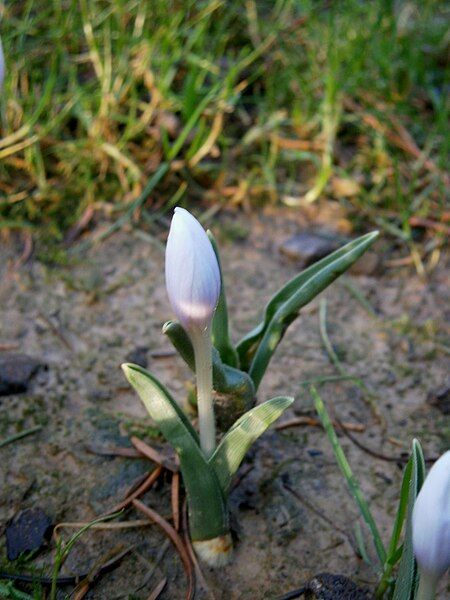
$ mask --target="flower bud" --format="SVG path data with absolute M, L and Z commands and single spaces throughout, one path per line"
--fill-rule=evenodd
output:
M 431 468 L 415 501 L 412 518 L 413 548 L 421 576 L 430 580 L 435 584 L 450 566 L 450 451 L 446 451 Z
M 166 286 L 171 306 L 182 325 L 186 330 L 199 329 L 204 330 L 211 322 L 220 295 L 220 272 L 217 259 L 210 241 L 201 225 L 187 210 L 177 207 L 173 217 L 166 247 L 165 271 L 166 279 Z

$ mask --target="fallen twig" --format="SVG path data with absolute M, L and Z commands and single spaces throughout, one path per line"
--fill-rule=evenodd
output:
M 155 511 L 138 500 L 134 499 L 133 498 L 132 503 L 135 508 L 140 511 L 157 524 L 171 540 L 179 554 L 184 567 L 188 582 L 187 600 L 191 600 L 194 598 L 195 588 L 195 579 L 192 564 L 186 548 L 181 538 L 172 526 Z
M 283 430 L 291 427 L 302 426 L 309 426 L 320 427 L 321 423 L 319 419 L 311 417 L 305 416 L 299 416 L 301 417 L 296 417 L 278 424 L 274 428 L 277 430 Z M 362 432 L 366 430 L 366 426 L 364 424 L 344 422 L 340 422 L 339 425 L 351 431 Z
M 127 507 L 134 502 L 134 500 L 150 489 L 159 477 L 163 471 L 163 467 L 159 466 L 154 470 L 150 474 L 139 487 L 126 498 L 118 504 L 104 514 L 107 515 L 121 510 Z
M 167 582 L 167 578 L 162 579 L 159 583 L 150 594 L 147 599 L 148 600 L 157 600 L 157 599 L 166 586 Z
M 68 349 L 73 352 L 73 348 L 71 344 L 67 339 L 60 329 L 54 325 L 54 324 L 47 315 L 43 312 L 39 310 L 38 313 L 41 318 L 45 321 L 55 335 L 64 345 Z
M 31 255 L 33 250 L 33 241 L 32 236 L 30 232 L 25 230 L 23 231 L 24 243 L 22 253 L 13 266 L 14 270 L 18 268 L 27 262 Z
M 180 524 L 179 499 L 180 487 L 180 477 L 179 473 L 175 472 L 172 476 L 171 495 L 171 500 L 173 520 L 175 530 L 178 531 Z
M 89 529 L 105 530 L 126 529 L 138 528 L 151 525 L 148 520 L 141 520 L 123 521 L 108 523 L 98 523 L 91 525 Z M 56 541 L 58 541 L 58 531 L 61 529 L 77 529 L 88 526 L 90 522 L 60 522 L 53 528 L 53 535 Z
M 343 428 L 342 424 L 339 419 L 335 418 L 336 423 L 344 434 L 351 441 L 360 449 L 375 458 L 386 461 L 390 462 L 399 463 L 408 463 L 409 457 L 407 453 L 403 455 L 397 456 L 392 456 L 381 453 L 370 448 L 361 443 L 356 437 L 351 434 L 347 429 Z M 427 463 L 434 463 L 439 457 L 433 457 L 431 458 L 426 458 L 425 461 Z
M 163 456 L 156 450 L 147 445 L 147 444 L 135 436 L 131 436 L 130 441 L 141 454 L 161 466 L 174 473 L 178 471 L 178 467 L 175 460 L 168 459 Z

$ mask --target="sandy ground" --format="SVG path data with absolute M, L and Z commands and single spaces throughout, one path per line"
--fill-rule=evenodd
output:
M 113 506 L 138 476 L 150 469 L 147 460 L 95 455 L 88 449 L 127 445 L 130 432 L 139 432 L 149 442 L 161 446 L 163 441 L 151 439 L 152 427 L 140 402 L 124 379 L 118 366 L 138 347 L 147 347 L 148 366 L 182 402 L 193 377 L 178 357 L 156 358 L 153 353 L 171 349 L 161 332 L 161 324 L 172 316 L 165 293 L 163 274 L 163 245 L 131 231 L 116 234 L 66 267 L 48 267 L 33 259 L 18 269 L 13 266 L 21 250 L 12 243 L 2 246 L 0 293 L 0 352 L 25 352 L 48 365 L 33 380 L 27 393 L 0 397 L 0 440 L 35 425 L 43 426 L 39 432 L 0 449 L 0 522 L 3 526 L 20 509 L 40 505 L 53 521 L 88 521 Z M 352 274 L 348 280 L 377 312 L 375 319 L 341 281 L 326 290 L 328 333 L 346 371 L 363 379 L 387 424 L 383 431 L 367 402 L 367 393 L 347 380 L 321 385 L 320 392 L 329 409 L 341 420 L 365 426 L 363 432 L 352 434 L 372 451 L 394 458 L 390 462 L 364 452 L 344 436 L 340 439 L 387 543 L 399 493 L 401 468 L 395 458 L 408 451 L 413 437 L 419 437 L 427 457 L 434 457 L 449 447 L 449 417 L 426 400 L 448 381 L 450 330 L 448 257 L 442 256 L 437 268 L 425 280 L 417 275 L 413 267 L 390 268 L 386 265 L 393 254 L 390 242 L 382 238 L 375 249 L 381 260 L 375 274 Z M 246 473 L 232 494 L 230 504 L 239 535 L 233 565 L 218 572 L 203 570 L 210 592 L 199 592 L 198 597 L 257 599 L 273 598 L 298 586 L 315 574 L 325 571 L 344 574 L 363 585 L 373 586 L 377 575 L 354 553 L 354 523 L 360 522 L 371 558 L 375 557 L 372 544 L 339 472 L 327 439 L 320 427 L 300 426 L 280 431 L 270 430 L 255 446 L 243 467 Z M 245 239 L 232 242 L 222 232 L 236 220 L 236 215 L 219 216 L 211 224 L 219 239 L 235 340 L 257 322 L 270 295 L 299 269 L 295 262 L 279 254 L 279 244 L 305 225 L 305 218 L 294 212 L 268 210 L 257 217 L 242 218 Z M 121 598 L 145 599 L 163 577 L 169 579 L 161 598 L 182 599 L 187 585 L 178 555 L 154 526 L 127 531 L 91 531 L 79 540 L 63 568 L 64 573 L 83 571 L 112 549 L 134 545 L 134 549 L 116 570 L 103 578 L 85 597 L 109 600 Z M 312 302 L 290 328 L 274 358 L 259 391 L 259 401 L 279 394 L 294 395 L 296 400 L 284 421 L 300 415 L 314 416 L 311 398 L 301 382 L 312 377 L 337 374 L 323 346 L 319 330 L 318 301 Z M 163 515 L 170 515 L 170 485 L 163 481 L 143 499 Z M 44 550 L 30 565 L 50 565 L 50 549 Z M 2 535 L 2 566 L 9 566 L 5 554 Z M 123 519 L 142 518 L 131 510 Z M 30 568 L 21 564 L 15 570 Z

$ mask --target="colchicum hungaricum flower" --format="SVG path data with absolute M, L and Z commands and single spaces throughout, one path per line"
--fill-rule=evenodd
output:
M 434 597 L 438 581 L 450 566 L 450 451 L 446 451 L 432 467 L 415 501 L 412 520 L 412 528 L 413 548 L 419 570 L 420 578 L 417 600 L 430 600 Z
M 166 248 L 165 270 L 167 291 L 171 305 L 178 319 L 185 329 L 189 331 L 198 330 L 202 331 L 210 326 L 220 293 L 220 272 L 217 259 L 210 241 L 203 227 L 187 210 L 177 207 L 171 225 Z
M 167 293 L 173 309 L 182 325 L 187 331 L 191 339 L 195 356 L 195 369 L 197 380 L 197 396 L 201 447 L 208 459 L 215 450 L 215 425 L 212 395 L 213 386 L 212 375 L 212 350 L 211 327 L 213 316 L 219 299 L 221 282 L 219 265 L 211 243 L 205 231 L 198 221 L 186 209 L 176 208 L 167 241 L 165 267 Z
M 292 398 L 276 397 L 255 406 L 257 390 L 272 357 L 288 326 L 296 317 L 301 309 L 354 263 L 376 239 L 377 232 L 370 233 L 351 242 L 297 275 L 277 292 L 266 306 L 262 322 L 234 345 L 229 334 L 227 305 L 216 244 L 212 235 L 205 232 L 199 222 L 186 210 L 176 207 L 166 247 L 166 286 L 171 305 L 179 321 L 167 321 L 163 329 L 183 359 L 196 374 L 199 435 L 168 390 L 149 372 L 137 365 L 127 364 L 121 365 L 126 377 L 138 394 L 163 435 L 177 452 L 188 500 L 190 536 L 196 553 L 211 566 L 219 566 L 230 559 L 232 549 L 227 502 L 232 479 L 251 445 L 293 402 Z M 229 412 L 231 426 L 222 436 L 217 446 L 216 441 L 213 389 L 221 409 Z

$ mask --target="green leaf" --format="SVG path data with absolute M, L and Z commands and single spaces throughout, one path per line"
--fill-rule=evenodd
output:
M 287 328 L 298 315 L 301 308 L 307 304 L 344 272 L 365 252 L 378 236 L 378 232 L 372 232 L 353 241 L 313 265 L 295 277 L 279 290 L 266 306 L 263 321 L 240 341 L 237 346 L 241 368 L 247 371 L 253 380 L 257 389 L 273 354 Z
M 215 472 L 204 456 L 200 448 L 197 434 L 181 409 L 165 388 L 154 376 L 144 369 L 136 365 L 123 363 L 122 368 L 127 379 L 139 395 L 151 417 L 155 421 L 167 440 L 173 447 L 179 456 L 181 469 L 188 496 L 189 512 L 189 521 L 191 536 L 194 541 L 210 539 L 229 532 L 228 515 L 225 499 Z
M 292 403 L 295 399 L 287 397 L 276 397 L 250 410 L 237 420 L 224 437 L 209 462 L 215 469 L 223 493 L 227 494 L 232 479 L 250 446 Z
M 241 409 L 246 410 L 254 404 L 255 392 L 253 383 L 248 374 L 235 368 L 229 366 L 223 363 L 217 350 L 213 347 L 213 387 L 215 391 L 230 398 L 230 404 Z M 191 370 L 195 373 L 195 360 L 193 346 L 188 334 L 178 322 L 174 321 L 167 321 L 163 327 L 163 333 L 168 336 L 174 346 Z
M 359 484 L 352 471 L 337 437 L 333 425 L 322 400 L 315 388 L 311 386 L 310 391 L 313 398 L 316 410 L 330 442 L 336 459 L 353 497 L 358 507 L 362 517 L 366 523 L 371 533 L 376 552 L 380 563 L 383 565 L 386 558 L 386 552 L 381 537 L 370 509 L 363 495 Z
M 375 598 L 383 598 L 386 591 L 392 584 L 392 571 L 402 554 L 402 546 L 399 547 L 399 542 L 405 519 L 407 512 L 410 484 L 413 471 L 413 459 L 412 455 L 405 466 L 400 493 L 400 497 L 390 541 L 387 552 L 385 563 L 383 569 L 383 573 L 375 593 Z
M 218 304 L 213 318 L 212 329 L 212 338 L 214 347 L 218 350 L 223 363 L 235 368 L 239 368 L 239 358 L 236 350 L 230 339 L 228 317 L 228 312 L 220 256 L 216 241 L 212 233 L 208 229 L 207 234 L 213 247 L 219 266 L 221 281 L 221 289 Z
M 413 440 L 412 451 L 410 459 L 411 467 L 410 466 L 411 473 L 409 479 L 408 499 L 406 525 L 406 529 L 402 555 L 393 596 L 393 600 L 414 600 L 417 584 L 417 569 L 413 553 L 412 534 L 412 514 L 415 501 L 425 478 L 425 464 L 422 450 L 420 444 L 417 440 Z

